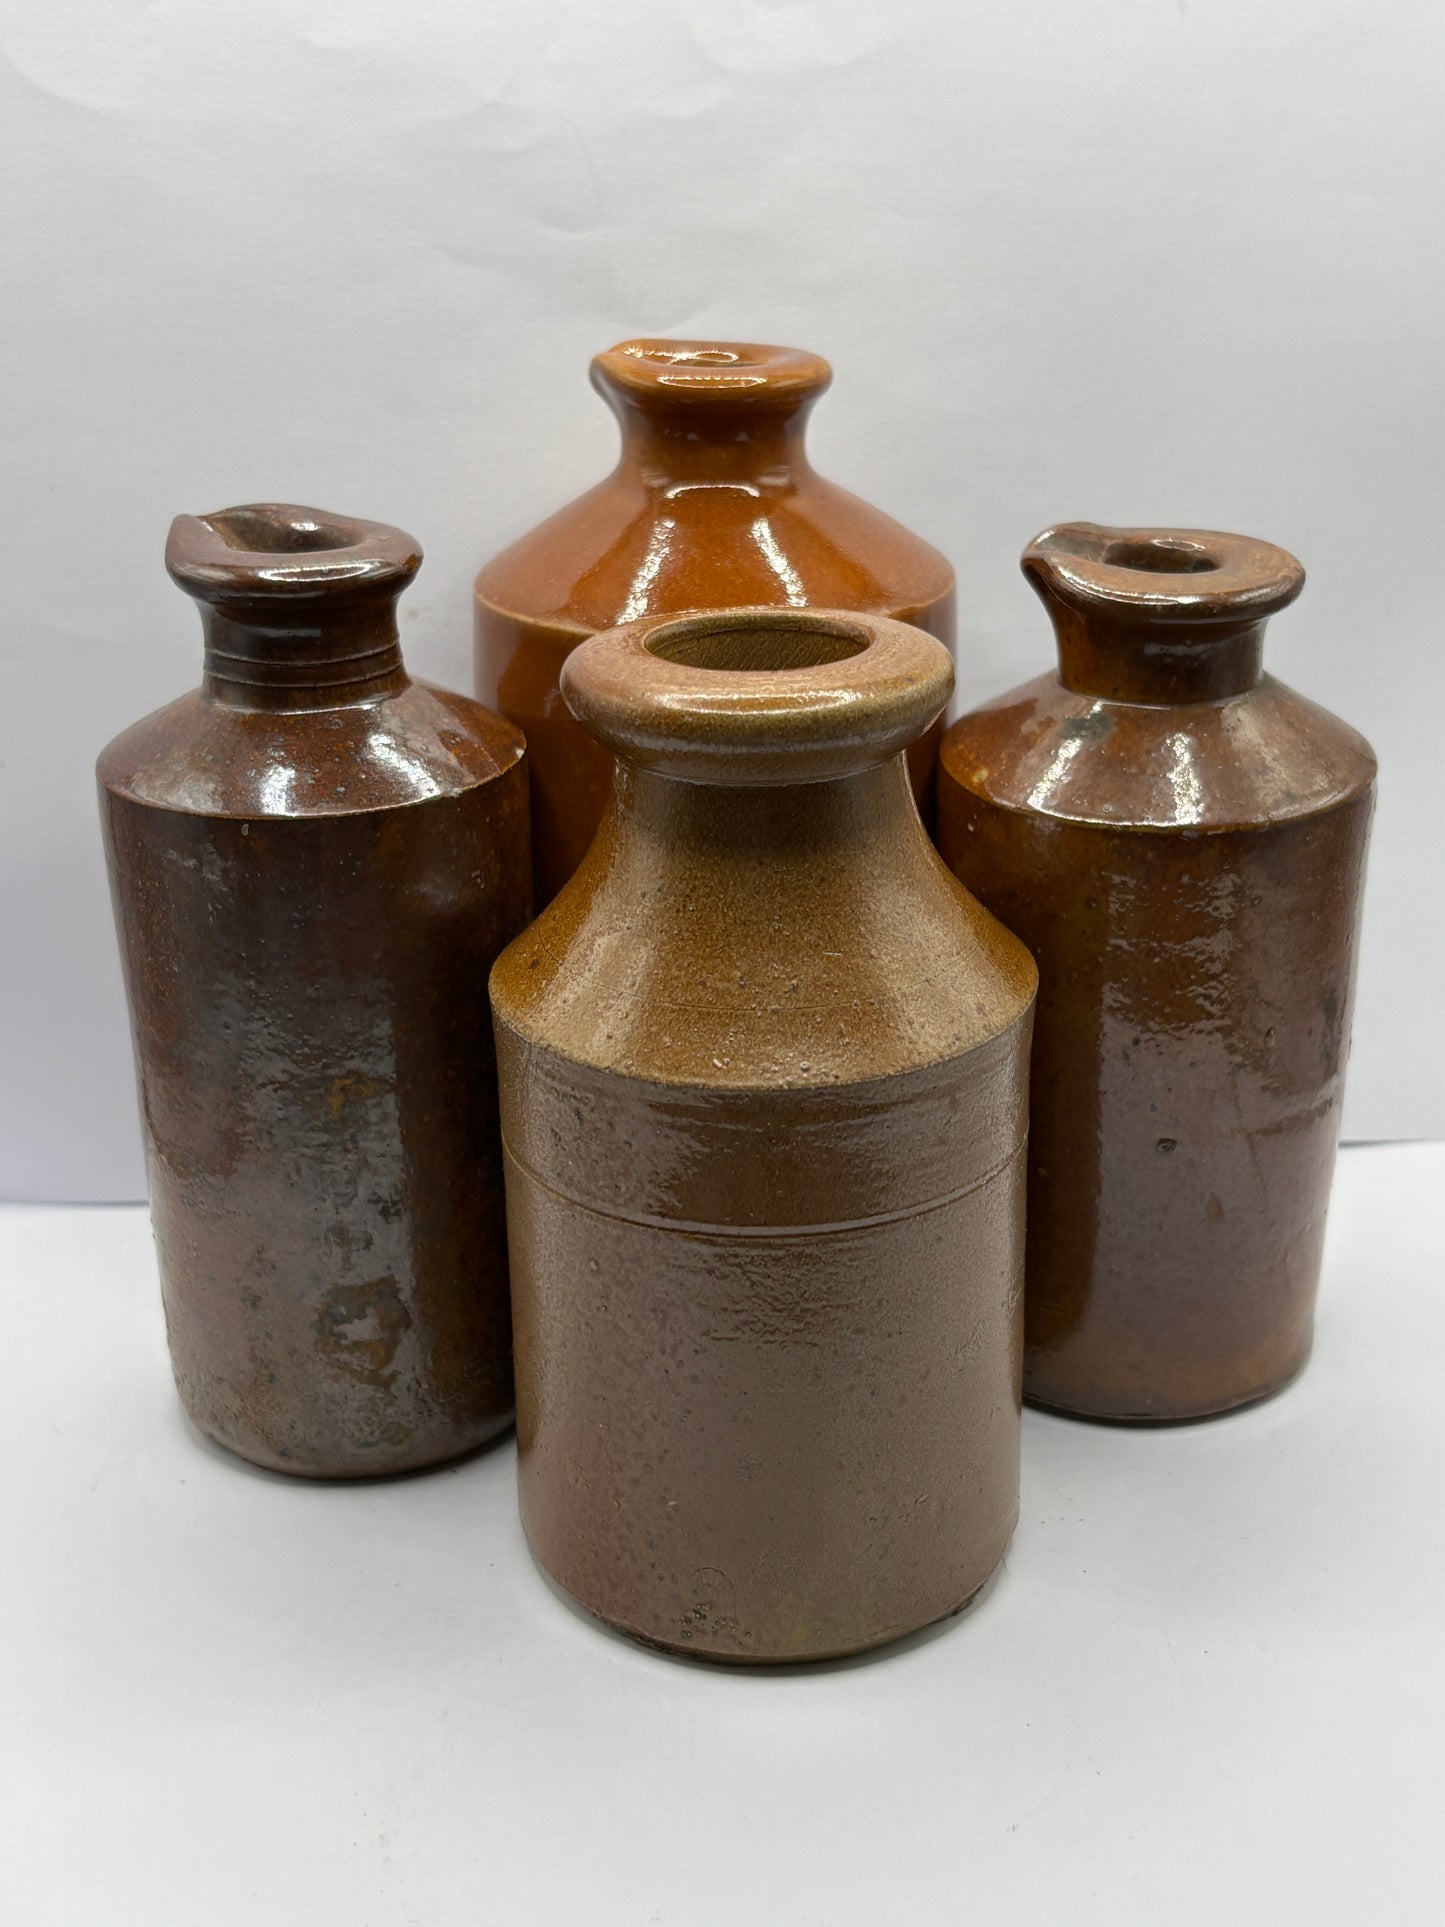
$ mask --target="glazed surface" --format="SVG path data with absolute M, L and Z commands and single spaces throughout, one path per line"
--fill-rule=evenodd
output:
M 1084 825 L 1188 834 L 1284 823 L 1324 813 L 1346 803 L 1372 782 L 1376 765 L 1369 747 L 1357 731 L 1266 674 L 1257 685 L 1228 698 L 1173 706 L 1126 702 L 1068 689 L 1052 671 L 974 710 L 948 738 L 947 763 L 951 782 L 1004 808 Z
M 573 648 L 593 632 L 656 614 L 741 605 L 846 608 L 887 614 L 923 627 L 951 648 L 954 634 L 954 574 L 944 558 L 889 517 L 817 475 L 806 458 L 805 418 L 831 378 L 821 357 L 759 345 L 632 341 L 596 358 L 592 380 L 618 417 L 623 433 L 620 461 L 613 474 L 507 549 L 482 570 L 476 582 L 476 672 L 479 693 L 525 729 L 531 759 L 538 904 L 545 904 L 581 861 L 604 808 L 612 759 L 573 719 L 558 693 L 562 663 Z M 931 728 L 910 753 L 916 791 L 928 809 L 938 732 Z
M 150 1194 L 172 1360 L 183 1402 L 200 1428 L 245 1457 L 277 1469 L 334 1477 L 410 1469 L 459 1455 L 507 1426 L 512 1408 L 504 1226 L 493 1051 L 484 999 L 486 969 L 526 916 L 524 765 L 519 761 L 490 784 L 396 809 L 270 819 L 164 811 L 113 795 L 105 806 L 136 1037 Z
M 466 696 L 412 680 L 388 700 L 335 708 L 274 712 L 221 705 L 194 690 L 123 732 L 102 754 L 100 780 L 115 793 L 156 808 L 226 817 L 315 818 L 402 807 L 456 794 L 503 775 L 522 761 L 525 751 L 520 731 Z
M 1085 1415 L 1125 1419 L 1192 1418 L 1250 1401 L 1286 1383 L 1307 1357 L 1343 1088 L 1375 759 L 1357 732 L 1259 671 L 1260 623 L 1238 617 L 1296 592 L 1303 574 L 1283 552 L 1200 531 L 1107 531 L 1084 525 L 1030 551 L 1060 636 L 1065 675 L 1046 675 L 961 719 L 945 736 L 939 767 L 939 847 L 953 871 L 1031 948 L 1041 972 L 1031 1082 L 1025 1395 Z M 1160 618 L 1161 572 L 1101 560 L 1100 553 L 1189 545 L 1207 557 L 1226 539 L 1235 583 L 1206 568 L 1163 578 L 1176 598 Z
M 172 1362 L 190 1416 L 222 1444 L 271 1468 L 334 1478 L 406 1470 L 459 1455 L 506 1427 L 512 1406 L 502 1175 L 486 970 L 529 915 L 526 772 L 520 733 L 474 702 L 407 680 L 396 639 L 394 600 L 421 558 L 402 533 L 280 504 L 179 519 L 168 558 L 175 578 L 201 601 L 207 645 L 205 685 L 117 737 L 98 761 L 102 815 L 133 1028 L 151 1197 Z

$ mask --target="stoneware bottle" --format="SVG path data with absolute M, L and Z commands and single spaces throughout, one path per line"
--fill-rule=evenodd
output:
M 513 1273 L 522 1516 L 535 1556 L 565 1589 L 605 1621 L 661 1646 L 727 1661 L 794 1661 L 843 1654 L 908 1632 L 959 1609 L 1003 1555 L 1016 1515 L 1026 1061 L 1036 974 L 1025 949 L 958 887 L 930 846 L 912 802 L 903 752 L 944 708 L 953 670 L 936 640 L 888 619 L 759 610 L 644 621 L 595 638 L 567 660 L 562 689 L 574 712 L 619 758 L 601 830 L 571 883 L 493 969 Z
M 1375 758 L 1357 733 L 1261 671 L 1264 620 L 1298 596 L 1304 573 L 1292 556 L 1266 543 L 1209 531 L 1106 528 L 1080 522 L 1048 530 L 1026 549 L 1022 565 L 1057 627 L 1060 668 L 964 717 L 946 736 L 939 771 L 939 847 L 955 873 L 1032 948 L 1042 977 L 1032 1078 L 1025 1395 L 1044 1404 L 1115 1420 L 1185 1419 L 1264 1397 L 1297 1372 L 1307 1356 L 1339 1122 Z
M 203 686 L 121 734 L 99 758 L 102 818 L 134 1035 L 153 1216 L 172 1361 L 182 1400 L 197 1426 L 240 1455 L 280 1471 L 330 1477 L 400 1472 L 457 1456 L 507 1426 L 512 1405 L 502 1180 L 486 975 L 499 950 L 527 921 L 530 881 L 523 737 L 472 700 L 408 679 L 398 647 L 395 602 L 422 560 L 417 542 L 398 530 L 286 505 L 260 504 L 175 520 L 165 558 L 173 579 L 200 604 L 205 642 Z
M 809 352 L 750 343 L 631 340 L 595 358 L 591 381 L 618 418 L 623 442 L 614 473 L 486 565 L 476 582 L 476 657 L 478 693 L 524 728 L 530 749 L 537 904 L 547 903 L 580 862 L 600 819 L 609 786 L 611 754 L 573 721 L 557 691 L 567 653 L 590 633 L 649 615 L 739 605 L 839 607 L 888 614 L 925 628 L 953 648 L 955 576 L 944 557 L 883 513 L 817 475 L 806 458 L 806 417 L 831 380 L 829 363 Z M 932 725 L 909 750 L 915 787 L 925 818 L 931 821 L 933 772 L 939 730 Z

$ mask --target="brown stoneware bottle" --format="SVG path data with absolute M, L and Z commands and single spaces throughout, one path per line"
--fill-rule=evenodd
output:
M 953 679 L 947 651 L 919 630 L 881 618 L 757 609 L 642 621 L 592 639 L 564 667 L 566 701 L 618 758 L 607 811 L 583 866 L 492 971 L 512 1249 L 521 1512 L 535 1556 L 566 1590 L 604 1620 L 654 1644 L 724 1661 L 794 1661 L 842 1654 L 899 1636 L 957 1610 L 982 1586 L 1004 1551 L 1017 1513 L 1026 1065 L 1036 973 L 1027 952 L 950 877 L 921 830 L 903 752 L 942 711 Z
M 1057 627 L 1060 669 L 966 715 L 946 734 L 939 773 L 939 848 L 957 876 L 1032 948 L 1042 977 L 1032 1073 L 1025 1396 L 1079 1414 L 1125 1420 L 1190 1419 L 1264 1397 L 1297 1373 L 1307 1356 L 1338 1130 L 1375 759 L 1360 735 L 1261 671 L 1264 620 L 1299 594 L 1304 572 L 1284 550 L 1239 536 L 1204 531 L 1106 528 L 1080 522 L 1045 531 L 1025 552 L 1022 565 Z
M 954 572 L 941 555 L 886 515 L 818 475 L 807 460 L 804 433 L 807 416 L 832 379 L 828 362 L 808 352 L 750 343 L 631 340 L 593 359 L 591 380 L 618 418 L 622 434 L 619 464 L 609 477 L 488 563 L 476 582 L 476 665 L 478 694 L 524 728 L 529 743 L 537 904 L 545 905 L 576 868 L 592 839 L 608 793 L 611 755 L 572 719 L 558 693 L 561 665 L 571 649 L 592 632 L 650 615 L 740 605 L 836 607 L 887 614 L 923 627 L 953 648 Z M 920 808 L 929 822 L 939 726 L 933 725 L 908 752 Z
M 507 1426 L 512 1403 L 502 1180 L 486 972 L 530 914 L 526 779 L 522 735 L 473 701 L 409 679 L 398 647 L 395 602 L 422 560 L 416 541 L 392 527 L 265 503 L 174 522 L 165 559 L 173 579 L 201 605 L 206 659 L 202 686 L 118 736 L 98 761 L 103 825 L 132 1020 L 152 1206 L 172 1363 L 183 1402 L 197 1426 L 237 1453 L 273 1469 L 328 1478 L 400 1472 L 458 1456 Z

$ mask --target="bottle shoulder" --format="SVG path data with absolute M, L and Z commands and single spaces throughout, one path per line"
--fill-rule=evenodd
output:
M 99 783 L 109 793 L 148 806 L 204 815 L 288 818 L 353 814 L 456 796 L 497 779 L 522 760 L 525 747 L 521 731 L 469 697 L 418 680 L 378 702 L 324 710 L 274 711 L 242 709 L 193 691 L 135 723 L 103 749 L 96 766 Z
M 1248 691 L 1217 701 L 1158 706 L 1119 702 L 1072 692 L 1051 672 L 973 709 L 947 730 L 940 751 L 941 779 L 1002 808 L 1073 822 L 1145 830 L 1223 830 L 1288 822 L 1332 810 L 1370 791 L 1378 768 L 1371 748 L 1357 730 L 1268 675 Z
M 1029 952 L 952 877 L 912 820 L 839 864 L 816 861 L 805 836 L 765 857 L 757 837 L 716 834 L 683 840 L 675 851 L 624 849 L 608 822 L 573 881 L 497 961 L 490 984 L 497 1017 L 526 1042 L 568 1061 L 651 1084 L 725 1091 L 853 1085 L 939 1064 L 992 1043 L 1025 1020 L 1036 990 L 1036 970 Z M 758 807 L 757 799 L 742 797 L 737 813 Z
M 853 608 L 897 615 L 935 616 L 924 624 L 938 634 L 938 605 L 945 605 L 950 626 L 954 577 L 947 558 L 886 514 L 810 471 L 781 480 L 650 483 L 624 468 L 556 513 L 484 566 L 475 585 L 480 606 L 506 618 L 576 627 L 580 635 L 650 614 L 746 604 Z

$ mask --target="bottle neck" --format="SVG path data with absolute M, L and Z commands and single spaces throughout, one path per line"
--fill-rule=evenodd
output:
M 638 474 L 651 487 L 777 485 L 809 471 L 805 445 L 806 420 L 812 399 L 776 408 L 751 407 L 730 411 L 679 400 L 670 405 L 651 399 L 643 406 L 626 396 L 613 401 L 622 435 L 621 466 Z
M 1263 672 L 1264 621 L 1151 622 L 1136 615 L 1115 619 L 1097 610 L 1082 611 L 1049 594 L 1045 599 L 1056 630 L 1061 681 L 1072 692 L 1114 701 L 1163 706 L 1181 703 L 1216 701 L 1245 692 L 1257 685 Z
M 1057 633 L 1061 679 L 1066 688 L 1085 696 L 1155 706 L 1216 701 L 1243 694 L 1262 680 L 1265 619 L 1294 600 L 1304 583 L 1304 572 L 1294 556 L 1272 544 L 1227 532 L 1159 527 L 1118 528 L 1076 521 L 1047 528 L 1026 547 L 1020 562 L 1026 577 L 1043 602 Z
M 399 693 L 409 685 L 398 639 L 395 597 L 373 593 L 355 598 L 270 599 L 264 603 L 201 603 L 205 655 L 202 691 L 212 701 L 249 710 L 295 711 L 357 706 Z
M 761 862 L 775 876 L 796 873 L 817 890 L 819 874 L 848 878 L 850 889 L 867 876 L 892 888 L 899 882 L 901 852 L 926 851 L 903 755 L 872 767 L 817 783 L 763 785 L 696 782 L 617 760 L 603 841 L 612 877 L 625 871 L 628 894 L 654 887 L 672 889 L 693 858 L 711 868 L 723 852 L 745 872 Z

